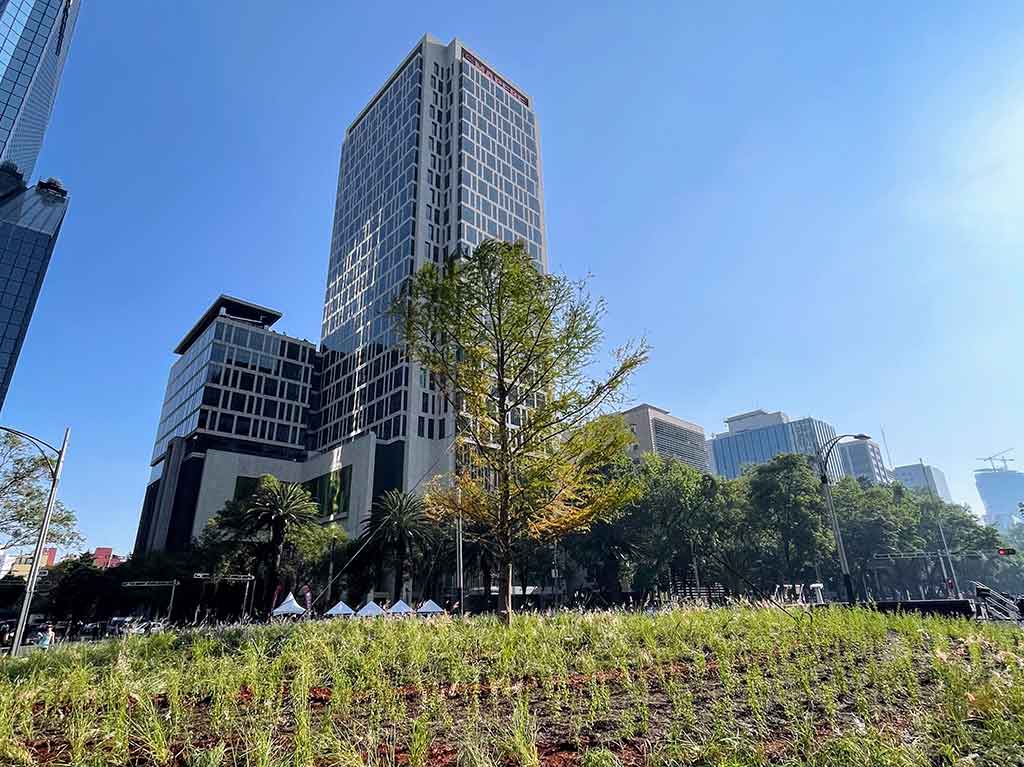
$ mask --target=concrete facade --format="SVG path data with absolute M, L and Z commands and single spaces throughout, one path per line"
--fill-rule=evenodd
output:
M 675 458 L 705 473 L 709 470 L 705 448 L 705 434 L 703 428 L 695 424 L 673 416 L 666 410 L 644 403 L 621 413 L 637 440 L 631 447 L 631 454 L 636 455 L 651 452 L 664 457 Z

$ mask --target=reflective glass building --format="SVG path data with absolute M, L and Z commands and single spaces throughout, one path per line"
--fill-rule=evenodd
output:
M 388 311 L 404 280 L 425 264 L 438 263 L 487 239 L 522 240 L 540 266 L 547 269 L 538 127 L 531 97 L 456 40 L 446 45 L 427 35 L 406 57 L 347 130 L 343 141 L 322 326 L 323 378 L 322 407 L 313 424 L 316 448 L 324 450 L 373 433 L 375 440 L 374 495 L 392 487 L 412 488 L 425 474 L 445 470 L 454 419 L 427 373 L 403 357 L 396 326 Z
M 21 176 L 8 167 L 1 167 L 0 172 L 0 335 L 0 407 L 5 400 L 16 364 L 68 204 L 67 192 L 55 182 L 40 182 L 30 188 L 25 186 Z
M 81 0 L 0 0 L 0 161 L 11 160 L 28 180 L 32 175 L 53 107 L 60 79 L 70 46 L 72 34 L 79 10 Z
M 68 203 L 67 193 L 53 180 L 28 188 L 25 183 L 32 175 L 50 117 L 79 9 L 80 0 L 0 0 L 0 173 L 0 330 L 0 408 L 5 400 L 15 366 Z
M 715 471 L 721 476 L 728 478 L 737 478 L 743 471 L 744 467 L 766 463 L 776 456 L 785 453 L 801 453 L 812 458 L 837 434 L 830 424 L 814 418 L 791 420 L 782 412 L 767 413 L 761 409 L 727 419 L 728 433 L 716 435 L 710 440 Z M 828 463 L 828 475 L 833 482 L 847 475 L 838 449 L 832 451 Z
M 985 522 L 1005 531 L 1014 525 L 1024 522 L 1024 516 L 1021 512 L 1024 501 L 1024 472 L 1016 471 L 1005 468 L 976 470 L 974 474 L 977 489 L 985 508 Z
M 952 498 L 943 472 L 936 467 L 925 464 L 918 463 L 895 467 L 893 471 L 895 479 L 907 487 L 925 491 L 934 494 L 947 503 L 953 503 Z

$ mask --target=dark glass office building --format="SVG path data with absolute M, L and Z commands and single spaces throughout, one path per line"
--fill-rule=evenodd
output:
M 26 187 L 20 175 L 8 167 L 0 169 L 0 333 L 0 407 L 6 397 L 12 376 L 59 232 L 68 204 L 68 195 L 56 182 L 41 182 L 30 188 Z
M 2 407 L 68 204 L 68 194 L 53 180 L 28 187 L 51 114 L 81 1 L 77 0 L 0 0 L 0 175 L 0 330 L 0 403 Z

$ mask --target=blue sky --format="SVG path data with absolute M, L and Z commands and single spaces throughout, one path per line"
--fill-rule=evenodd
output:
M 651 362 L 634 381 L 631 394 L 718 432 L 726 416 L 757 407 L 825 418 L 844 431 L 885 432 L 894 462 L 931 462 L 945 470 L 955 500 L 980 508 L 972 477 L 976 457 L 1024 445 L 1020 312 L 1024 293 L 1024 10 L 1017 4 L 898 3 L 872 10 L 849 4 L 618 4 L 514 3 L 460 5 L 244 2 L 155 3 L 93 0 L 84 6 L 37 172 L 62 178 L 73 198 L 3 413 L 3 423 L 58 441 L 65 423 L 73 430 L 61 497 L 78 511 L 88 543 L 127 551 L 133 542 L 172 348 L 217 294 L 227 292 L 280 309 L 283 331 L 318 341 L 340 142 L 348 123 L 425 31 L 447 41 L 456 35 L 534 97 L 540 120 L 550 258 L 553 268 L 575 277 L 592 274 L 594 292 L 607 298 L 609 344 L 644 333 L 655 347 Z

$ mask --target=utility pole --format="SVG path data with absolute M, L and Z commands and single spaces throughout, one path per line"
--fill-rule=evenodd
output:
M 48 533 L 49 526 L 57 496 L 57 491 L 69 440 L 70 429 L 66 427 L 61 447 L 57 452 L 57 459 L 55 467 L 51 463 L 52 481 L 42 521 L 26 586 L 25 596 L 19 615 L 11 649 L 12 658 L 18 654 L 23 638 L 28 619 L 38 577 L 39 570 Z M 34 444 L 42 441 L 33 439 Z
M 456 555 L 457 583 L 459 610 L 459 615 L 464 617 L 465 611 L 465 604 L 463 546 L 463 518 L 461 506 L 461 486 L 457 484 L 456 491 L 456 502 L 458 509 L 458 513 L 456 523 Z M 458 482 L 458 476 L 455 481 Z
M 946 558 L 949 564 L 949 570 L 952 577 L 957 598 L 962 598 L 957 576 L 950 553 L 947 541 L 942 524 L 940 511 L 937 504 L 936 509 L 936 520 Z M 923 459 L 919 457 L 919 463 L 922 470 L 922 478 L 929 490 L 929 494 L 934 501 L 939 502 L 937 496 L 928 477 Z M 945 578 L 945 568 L 943 568 Z

